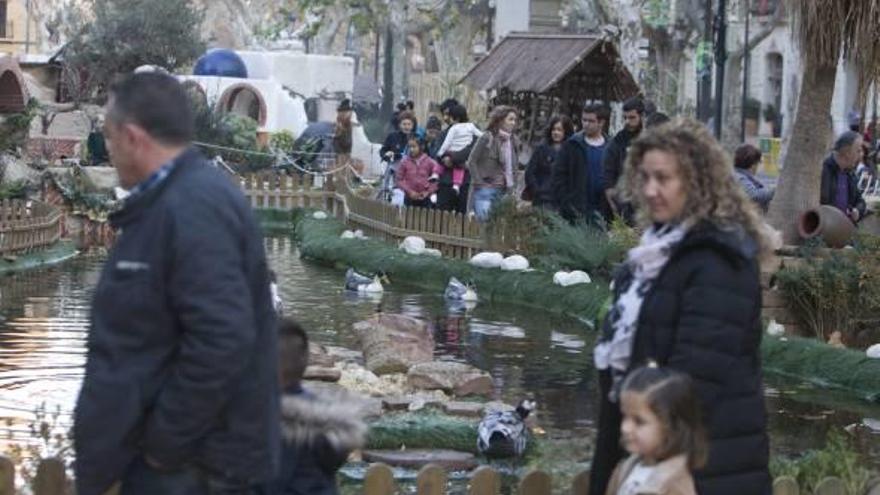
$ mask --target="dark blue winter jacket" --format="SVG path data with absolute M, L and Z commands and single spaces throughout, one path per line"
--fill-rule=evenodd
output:
M 171 470 L 191 466 L 224 478 L 255 483 L 272 478 L 277 470 L 280 438 L 277 373 L 276 318 L 271 301 L 268 272 L 261 232 L 246 200 L 235 183 L 214 168 L 193 148 L 178 156 L 169 176 L 155 187 L 131 199 L 110 219 L 119 234 L 94 293 L 85 377 L 76 408 L 74 430 L 76 481 L 79 495 L 102 495 L 138 456 L 146 456 Z

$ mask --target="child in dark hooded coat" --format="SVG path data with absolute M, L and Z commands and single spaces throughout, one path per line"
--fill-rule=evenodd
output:
M 341 389 L 337 391 L 311 391 L 302 387 L 301 381 L 308 363 L 309 343 L 307 333 L 292 319 L 283 319 L 279 326 L 280 373 L 283 392 L 281 401 L 283 440 L 280 475 L 266 490 L 267 495 L 337 495 L 336 473 L 347 460 L 350 453 L 364 445 L 367 427 L 363 420 L 364 404 L 353 395 Z

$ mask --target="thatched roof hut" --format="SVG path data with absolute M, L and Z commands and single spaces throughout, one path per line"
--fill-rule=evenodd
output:
M 512 33 L 499 42 L 486 56 L 470 69 L 461 81 L 477 90 L 489 93 L 492 105 L 507 104 L 520 108 L 524 120 L 525 138 L 530 142 L 538 135 L 550 116 L 557 114 L 569 115 L 578 122 L 581 109 L 586 101 L 616 102 L 637 95 L 640 91 L 634 78 L 624 65 L 614 43 L 598 36 L 582 35 L 526 33 Z

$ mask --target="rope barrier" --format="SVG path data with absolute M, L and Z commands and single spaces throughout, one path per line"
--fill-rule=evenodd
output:
M 347 169 L 351 172 L 353 176 L 362 182 L 369 183 L 370 181 L 366 179 L 356 170 L 350 157 L 343 164 L 336 168 L 329 170 L 318 171 L 307 169 L 298 164 L 288 156 L 279 152 L 273 153 L 242 149 L 208 143 L 197 141 L 193 141 L 194 145 L 203 147 L 254 155 L 261 156 L 266 156 L 275 158 L 276 163 L 272 168 L 279 168 L 279 163 L 289 166 L 301 173 L 309 175 L 323 177 L 336 174 Z M 321 152 L 303 152 L 297 154 L 304 155 L 309 155 L 322 156 L 329 159 L 332 154 Z
M 352 170 L 356 175 L 357 173 L 351 163 L 350 157 L 344 164 L 334 169 L 317 171 L 306 169 L 298 164 L 288 156 L 279 152 L 273 153 L 242 149 L 219 145 L 196 141 L 192 143 L 198 146 L 253 155 L 270 157 L 274 158 L 276 163 L 273 167 L 278 168 L 280 164 L 290 166 L 300 172 L 305 174 L 317 176 L 323 176 L 332 175 L 348 168 Z M 322 152 L 297 152 L 298 155 L 312 155 L 327 158 L 334 156 L 330 153 Z

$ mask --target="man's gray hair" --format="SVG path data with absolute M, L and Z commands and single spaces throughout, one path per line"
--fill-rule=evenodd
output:
M 847 148 L 853 145 L 861 136 L 859 133 L 850 130 L 842 133 L 836 140 L 833 147 L 833 151 L 838 152 L 842 151 Z

